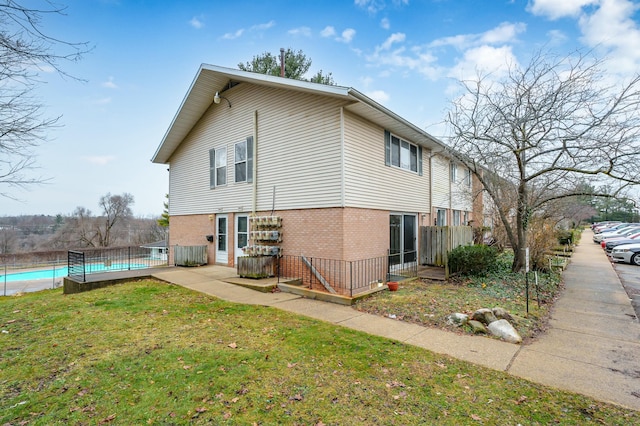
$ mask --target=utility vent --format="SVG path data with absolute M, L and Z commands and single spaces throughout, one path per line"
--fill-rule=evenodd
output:
M 180 246 L 176 245 L 174 248 L 174 264 L 177 266 L 198 266 L 205 265 L 208 263 L 207 250 L 207 245 L 199 246 Z

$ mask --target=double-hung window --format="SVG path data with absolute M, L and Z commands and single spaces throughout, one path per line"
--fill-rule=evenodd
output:
M 239 142 L 235 144 L 234 151 L 235 177 L 235 182 L 253 182 L 253 137 L 248 137 L 245 141 Z
M 469 187 L 473 186 L 472 185 L 472 174 L 471 169 L 466 169 L 465 180 L 466 185 Z
M 415 172 L 422 175 L 422 148 L 401 139 L 387 131 L 385 131 L 385 162 L 387 166 L 392 166 Z
M 247 145 L 246 141 L 235 143 L 235 182 L 247 182 Z
M 253 137 L 251 136 L 240 142 L 233 144 L 233 160 L 234 182 L 253 182 Z M 210 179 L 210 187 L 213 188 L 227 184 L 227 146 L 211 149 L 209 153 Z
M 451 182 L 455 183 L 457 180 L 457 167 L 456 163 L 452 162 L 450 164 L 450 176 Z
M 221 147 L 209 150 L 210 168 L 210 187 L 214 188 L 218 186 L 226 185 L 226 176 L 227 162 L 226 147 Z

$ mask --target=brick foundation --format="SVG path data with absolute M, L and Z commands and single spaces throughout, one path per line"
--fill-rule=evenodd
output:
M 281 246 L 283 254 L 340 260 L 358 260 L 386 256 L 389 245 L 389 211 L 380 210 L 346 208 L 316 209 L 276 211 L 274 214 L 282 217 L 282 230 L 283 236 Z M 171 222 L 169 243 L 171 247 L 177 245 L 208 245 L 209 264 L 214 264 L 216 257 L 216 214 L 209 215 L 195 215 L 171 216 Z M 228 266 L 234 266 L 235 228 L 235 215 L 228 212 Z M 214 235 L 213 243 L 206 240 L 206 235 Z M 173 252 L 171 248 L 169 263 L 173 264 Z M 271 212 L 258 212 L 257 215 L 269 215 Z

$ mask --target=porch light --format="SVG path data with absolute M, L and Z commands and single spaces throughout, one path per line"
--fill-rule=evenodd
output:
M 213 100 L 215 104 L 220 104 L 221 100 L 221 99 L 225 99 L 228 103 L 230 109 L 231 108 L 231 104 L 229 100 L 225 97 L 220 95 L 219 92 L 216 92 L 214 96 Z

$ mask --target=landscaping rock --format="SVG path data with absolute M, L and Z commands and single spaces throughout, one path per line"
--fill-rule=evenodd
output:
M 469 320 L 467 324 L 471 327 L 472 332 L 475 334 L 485 334 L 488 332 L 486 327 L 485 326 L 485 325 L 478 321 L 474 320 Z
M 493 314 L 495 315 L 497 319 L 503 319 L 507 320 L 511 322 L 513 319 L 512 315 L 505 309 L 500 307 L 494 307 L 492 310 Z
M 459 327 L 467 323 L 469 318 L 467 314 L 459 313 L 455 313 L 448 315 L 446 318 L 446 323 L 449 325 L 453 325 Z
M 508 321 L 504 319 L 500 319 L 489 324 L 488 328 L 491 334 L 511 343 L 521 343 L 522 339 L 521 337 L 512 325 Z
M 493 322 L 498 321 L 492 310 L 487 308 L 477 309 L 471 316 L 471 319 L 478 321 L 486 325 L 488 325 Z

